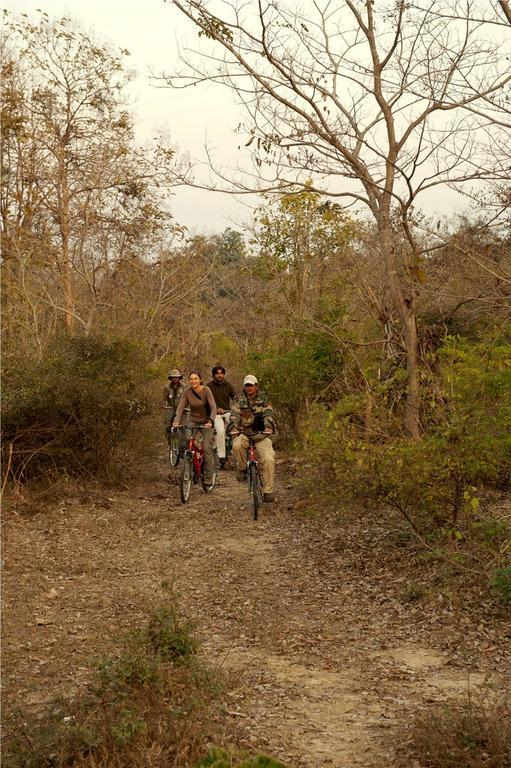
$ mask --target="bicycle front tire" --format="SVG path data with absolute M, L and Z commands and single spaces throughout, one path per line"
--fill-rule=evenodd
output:
M 214 488 L 217 482 L 218 477 L 219 465 L 219 461 L 217 456 L 215 452 L 214 457 L 214 469 L 212 473 L 210 483 L 211 487 L 207 489 L 208 492 L 211 492 Z M 207 490 L 204 487 L 204 482 L 203 487 L 205 491 Z
M 259 476 L 256 465 L 251 465 L 249 468 L 249 488 L 251 508 L 254 520 L 258 520 L 258 514 L 261 498 L 261 492 L 259 484 L 260 484 Z
M 169 464 L 172 469 L 178 466 L 180 458 L 180 434 L 177 432 L 173 432 L 170 437 L 169 450 Z
M 186 455 L 183 460 L 180 478 L 180 494 L 182 503 L 186 503 L 189 499 L 192 482 L 193 469 L 192 462 L 192 458 L 188 455 Z

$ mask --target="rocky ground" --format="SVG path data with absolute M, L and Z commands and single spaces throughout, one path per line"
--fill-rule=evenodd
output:
M 179 504 L 178 468 L 169 475 L 163 455 L 154 481 L 120 491 L 87 490 L 41 512 L 20 506 L 6 512 L 4 526 L 3 630 L 4 700 L 38 708 L 56 694 L 74 696 L 88 680 L 91 659 L 109 654 L 119 632 L 142 623 L 148 608 L 163 599 L 162 583 L 172 584 L 186 613 L 196 621 L 207 661 L 226 674 L 225 707 L 236 743 L 268 752 L 295 768 L 392 766 L 414 712 L 490 682 L 503 689 L 508 684 L 511 628 L 504 615 L 452 601 L 447 589 L 432 590 L 432 565 L 425 583 L 409 537 L 388 515 L 343 510 L 311 511 L 308 500 L 300 497 L 292 467 L 281 461 L 277 503 L 265 506 L 257 523 L 250 518 L 246 488 L 235 480 L 233 472 L 222 471 L 219 486 L 209 495 L 194 487 L 188 505 Z

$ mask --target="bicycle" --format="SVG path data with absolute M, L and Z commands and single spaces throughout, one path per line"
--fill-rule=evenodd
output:
M 229 461 L 231 457 L 232 453 L 232 445 L 233 439 L 230 433 L 227 431 L 225 438 L 226 457 L 219 459 L 219 464 L 221 470 L 226 466 L 229 466 Z
M 204 484 L 205 474 L 204 443 L 202 440 L 199 446 L 194 438 L 199 431 L 202 433 L 203 427 L 191 427 L 191 433 L 188 440 L 188 444 L 182 456 L 183 462 L 180 477 L 180 493 L 182 503 L 187 503 L 189 499 L 192 483 L 197 485 L 200 480 L 204 491 L 208 492 L 212 491 L 215 485 L 217 476 L 218 468 L 215 453 L 215 466 L 211 481 L 211 486 L 207 489 Z
M 259 465 L 259 461 L 256 450 L 256 442 L 255 437 L 262 435 L 267 438 L 270 433 L 258 431 L 247 436 L 249 443 L 246 449 L 246 475 L 248 482 L 248 490 L 251 508 L 254 520 L 258 520 L 258 511 L 263 502 L 263 488 Z M 236 437 L 240 432 L 233 432 L 231 437 Z
M 169 405 L 164 405 L 163 408 L 168 411 L 172 411 L 166 431 L 168 439 L 168 460 L 170 468 L 174 468 L 178 466 L 181 455 L 181 427 L 172 427 L 172 418 L 175 410 Z

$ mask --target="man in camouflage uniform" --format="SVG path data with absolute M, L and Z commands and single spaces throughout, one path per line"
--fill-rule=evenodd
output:
M 268 394 L 258 389 L 258 382 L 256 377 L 248 374 L 243 381 L 243 391 L 238 401 L 232 405 L 229 427 L 230 434 L 235 437 L 232 447 L 232 454 L 237 464 L 237 478 L 240 482 L 246 480 L 246 452 L 249 442 L 247 435 L 261 432 L 265 434 L 256 436 L 256 450 L 260 464 L 263 489 L 263 498 L 265 502 L 274 502 L 275 455 L 271 438 L 275 433 L 275 425 L 273 409 Z
M 164 407 L 166 408 L 165 419 L 165 427 L 169 444 L 170 444 L 170 439 L 172 424 L 180 398 L 185 388 L 182 382 L 183 374 L 177 369 L 173 369 L 169 372 L 168 381 L 165 386 L 163 395 L 164 399 Z

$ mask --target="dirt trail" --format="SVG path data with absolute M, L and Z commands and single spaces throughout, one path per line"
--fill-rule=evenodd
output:
M 169 485 L 164 462 L 153 485 L 108 496 L 69 500 L 50 512 L 10 515 L 4 529 L 4 659 L 7 694 L 37 706 L 56 693 L 74 694 L 88 676 L 88 659 L 110 649 L 113 635 L 138 623 L 149 603 L 158 604 L 162 580 L 174 583 L 185 611 L 197 621 L 209 662 L 224 669 L 230 678 L 226 710 L 243 745 L 270 752 L 293 768 L 393 766 L 393 734 L 397 726 L 408 721 L 411 709 L 428 706 L 466 688 L 468 663 L 473 686 L 506 663 L 503 641 L 487 631 L 487 638 L 465 625 L 466 646 L 462 654 L 447 610 L 428 611 L 404 600 L 406 577 L 389 578 L 388 564 L 376 568 L 374 554 L 389 535 L 388 527 L 361 522 L 346 528 L 339 519 L 314 519 L 292 509 L 288 498 L 293 483 L 280 482 L 277 504 L 264 506 L 260 521 L 250 520 L 245 487 L 235 482 L 233 472 L 222 472 L 219 487 L 209 496 L 194 488 L 188 506 L 178 502 L 177 472 Z

